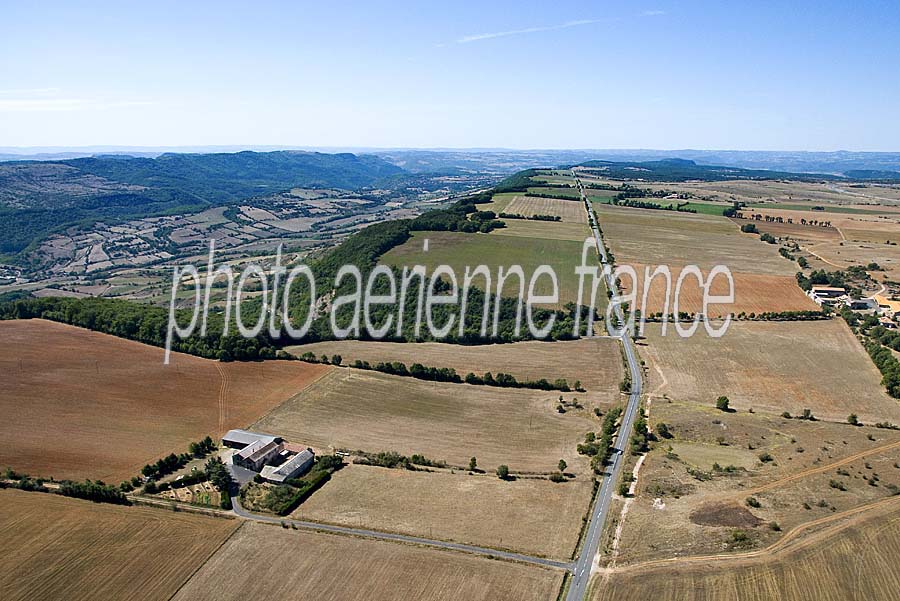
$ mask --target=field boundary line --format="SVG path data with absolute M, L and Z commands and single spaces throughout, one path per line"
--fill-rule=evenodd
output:
M 794 527 L 782 537 L 771 545 L 762 549 L 738 554 L 721 554 L 686 557 L 677 557 L 645 561 L 618 567 L 605 568 L 605 571 L 619 573 L 661 567 L 671 565 L 749 560 L 774 556 L 785 551 L 792 542 L 806 530 L 896 503 L 900 503 L 900 497 L 892 496 L 869 504 L 859 506 L 848 510 L 823 517 Z M 820 532 L 815 536 L 798 543 L 798 548 L 803 548 L 815 542 L 820 538 L 842 530 L 849 526 L 845 524 L 838 524 Z
M 739 491 L 734 494 L 726 495 L 729 497 L 735 497 L 769 491 L 782 485 L 802 479 L 808 476 L 820 474 L 863 458 L 876 453 L 889 451 L 900 447 L 900 440 L 893 443 L 851 455 L 835 462 L 813 468 L 809 468 L 778 480 L 756 487 Z
M 328 365 L 328 369 L 324 370 L 322 374 L 308 383 L 303 389 L 285 399 L 261 415 L 251 424 L 251 428 L 268 417 L 277 410 L 287 403 L 293 400 L 302 394 L 307 393 L 318 388 L 326 377 L 334 374 L 338 374 L 340 370 Z
M 236 533 L 244 527 L 245 523 L 241 523 L 215 548 L 209 554 L 197 567 L 194 571 L 193 570 L 178 587 L 168 599 L 170 601 L 175 598 L 178 594 L 193 578 L 222 548 L 226 544 L 234 537 Z

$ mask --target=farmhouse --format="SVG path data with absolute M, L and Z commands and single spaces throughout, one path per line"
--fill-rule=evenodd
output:
M 874 310 L 879 306 L 873 298 L 864 298 L 858 299 L 846 298 L 845 303 L 849 309 L 853 310 L 862 311 Z
M 809 293 L 809 297 L 815 302 L 820 305 L 834 305 L 844 300 L 847 296 L 846 288 L 840 287 L 818 286 L 813 286 Z
M 263 478 L 270 482 L 279 484 L 302 475 L 311 467 L 315 459 L 314 453 L 308 448 L 295 455 L 279 466 L 268 465 L 262 468 L 260 473 Z
M 282 450 L 281 443 L 274 440 L 267 442 L 259 440 L 252 443 L 234 455 L 233 460 L 234 464 L 258 472 L 266 465 L 272 461 Z

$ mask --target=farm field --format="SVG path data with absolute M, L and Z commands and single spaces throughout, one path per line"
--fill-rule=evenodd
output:
M 704 406 L 655 396 L 651 404 L 651 423 L 665 422 L 674 437 L 656 443 L 642 465 L 636 493 L 622 529 L 619 564 L 726 552 L 731 553 L 765 548 L 781 539 L 788 531 L 813 521 L 890 498 L 900 482 L 900 469 L 893 466 L 900 458 L 900 432 L 824 421 L 807 421 L 742 410 L 730 414 L 716 410 L 712 404 Z M 737 546 L 731 537 L 737 528 L 747 533 L 747 541 Z
M 827 242 L 832 241 L 837 242 L 841 240 L 841 232 L 833 227 L 828 227 L 804 225 L 797 223 L 784 223 L 760 221 L 747 219 L 732 218 L 731 220 L 739 227 L 743 225 L 752 223 L 760 233 L 769 233 L 776 237 L 789 238 L 793 240 L 812 242 Z
M 898 279 L 897 275 L 900 270 L 900 246 L 873 243 L 869 242 L 856 242 L 847 240 L 822 242 L 808 246 L 807 250 L 829 264 L 829 270 L 840 268 L 844 269 L 853 265 L 860 265 L 865 266 L 872 262 L 876 262 L 885 271 L 881 272 L 871 271 L 871 275 L 877 280 L 888 279 L 895 281 Z M 891 236 L 900 243 L 900 226 L 897 232 Z
M 796 277 L 733 272 L 734 290 L 734 302 L 730 304 L 709 304 L 706 313 L 711 317 L 720 317 L 729 314 L 793 311 L 820 311 L 820 307 L 798 287 Z M 634 263 L 629 265 L 635 269 L 637 277 L 637 294 L 634 306 L 642 309 L 644 315 L 660 312 L 675 314 L 675 292 L 678 279 L 684 266 L 670 265 L 672 280 L 667 304 L 666 299 L 666 281 L 662 275 L 652 279 L 645 305 L 643 301 L 645 277 L 652 274 L 656 267 Z M 685 275 L 679 297 L 678 312 L 703 313 L 703 291 L 694 275 Z M 719 274 L 713 281 L 709 295 L 726 295 L 729 290 L 727 277 Z M 629 294 L 632 288 L 632 278 L 624 274 L 620 276 L 623 294 Z M 709 269 L 701 270 L 704 279 L 708 278 Z
M 44 320 L 0 321 L 0 366 L 8 377 L 0 393 L 0 411 L 4 416 L 0 430 L 0 464 L 36 476 L 52 476 L 59 479 L 101 479 L 112 483 L 137 475 L 142 466 L 172 452 L 184 452 L 189 443 L 211 434 L 215 439 L 228 429 L 247 425 L 328 371 L 329 367 L 291 362 L 224 363 L 173 353 L 170 365 L 163 365 L 163 349 Z
M 101 505 L 51 494 L 31 493 L 14 490 L 0 490 L 0 533 L 8 550 L 0 558 L 0 596 L 7 601 L 39 599 L 60 599 L 92 601 L 96 599 L 141 599 L 167 601 L 238 527 L 237 521 L 145 508 Z
M 706 559 L 695 561 L 679 561 L 637 568 L 612 574 L 609 578 L 595 577 L 591 598 L 595 601 L 642 601 L 649 599 L 664 601 L 771 601 L 843 601 L 849 599 L 864 599 L 868 601 L 887 601 L 895 599 L 900 582 L 900 573 L 896 568 L 900 553 L 900 507 L 896 498 L 873 510 L 853 516 L 758 556 L 735 559 Z
M 676 400 L 711 405 L 720 394 L 728 396 L 734 408 L 744 411 L 750 408 L 780 415 L 784 410 L 796 415 L 807 407 L 819 418 L 844 421 L 849 413 L 856 413 L 866 423 L 881 421 L 900 422 L 900 403 L 888 396 L 880 384 L 881 375 L 846 324 L 840 320 L 809 322 L 733 322 L 722 338 L 709 338 L 701 328 L 692 338 L 680 338 L 671 326 L 666 336 L 661 336 L 661 324 L 646 324 L 646 345 L 639 346 L 641 354 L 649 364 L 649 388 Z
M 732 272 L 793 276 L 797 270 L 796 264 L 780 256 L 775 246 L 762 243 L 756 235 L 741 234 L 738 227 L 726 217 L 608 206 L 594 203 L 601 228 L 616 258 L 617 264 L 683 265 L 696 264 L 702 269 L 709 269 L 718 264 L 727 265 Z
M 407 455 L 421 454 L 432 460 L 445 460 L 452 465 L 467 466 L 470 457 L 476 456 L 482 469 L 493 470 L 500 464 L 508 464 L 511 471 L 553 471 L 561 457 L 572 466 L 569 471 L 579 472 L 587 467 L 587 461 L 576 453 L 575 445 L 596 423 L 589 418 L 589 408 L 560 414 L 555 410 L 559 393 L 432 382 L 347 368 L 336 370 L 261 419 L 252 427 L 261 431 L 279 432 L 285 438 L 320 448 L 334 447 L 371 452 L 394 451 Z
M 578 282 L 574 271 L 581 258 L 582 244 L 574 241 L 496 234 L 469 234 L 453 232 L 414 232 L 409 241 L 383 255 L 381 262 L 398 267 L 424 265 L 428 273 L 440 265 L 448 265 L 454 269 L 458 283 L 461 288 L 466 266 L 473 268 L 483 264 L 491 270 L 492 292 L 496 292 L 498 267 L 509 268 L 514 265 L 520 265 L 525 275 L 525 289 L 526 295 L 531 275 L 540 265 L 549 265 L 557 273 L 559 289 L 559 307 L 576 299 Z M 535 295 L 548 295 L 553 290 L 548 276 L 542 276 L 536 283 Z M 503 296 L 518 296 L 518 278 L 512 277 L 506 283 Z M 544 228 L 551 228 L 560 224 L 548 222 L 528 222 Z M 483 287 L 484 278 L 479 277 L 474 280 L 476 286 Z M 423 252 L 424 239 L 429 239 L 429 251 Z
M 779 208 L 779 204 L 763 208 L 744 209 L 744 213 L 748 213 L 780 217 L 784 220 L 792 219 L 796 226 L 802 219 L 828 222 L 839 231 L 843 239 L 881 244 L 892 239 L 896 242 L 900 235 L 900 214 L 895 210 L 885 211 L 878 213 L 831 213 L 819 211 L 802 211 Z M 808 229 L 816 229 L 817 226 L 809 226 Z
M 619 398 L 618 385 L 624 375 L 618 341 L 607 338 L 583 339 L 570 341 L 550 342 L 531 341 L 507 344 L 459 347 L 459 345 L 436 343 L 401 343 L 358 341 L 333 341 L 290 347 L 286 350 L 296 355 L 312 351 L 316 356 L 340 354 L 347 365 L 358 359 L 372 363 L 401 361 L 408 366 L 417 362 L 427 366 L 454 368 L 462 378 L 470 371 L 482 376 L 486 371 L 507 373 L 515 376 L 520 381 L 544 378 L 551 382 L 559 378 L 565 378 L 571 387 L 579 380 L 590 397 L 610 402 Z
M 173 601 L 192 601 L 196 599 L 244 600 L 249 598 L 338 600 L 343 601 L 373 601 L 397 599 L 415 599 L 421 601 L 455 601 L 461 599 L 477 601 L 544 601 L 554 598 L 561 585 L 563 572 L 395 543 L 324 534 L 285 530 L 276 525 L 247 523 L 173 596 Z M 240 565 L 253 565 L 254 569 L 234 569 Z
M 470 475 L 466 472 L 421 472 L 356 465 L 350 465 L 337 472 L 330 482 L 297 509 L 290 517 L 341 525 L 386 531 L 490 547 L 563 560 L 569 559 L 575 549 L 584 516 L 588 511 L 592 486 L 589 478 L 561 483 L 540 479 L 499 480 L 494 474 Z
M 526 217 L 532 217 L 536 215 L 548 215 L 560 217 L 561 222 L 574 223 L 586 223 L 587 216 L 583 204 L 578 200 L 565 200 L 552 198 L 534 197 L 522 195 L 517 195 L 507 204 L 504 210 L 505 213 L 516 214 Z

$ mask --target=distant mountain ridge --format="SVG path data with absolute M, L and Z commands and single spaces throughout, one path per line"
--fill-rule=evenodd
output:
M 825 173 L 802 173 L 761 169 L 749 169 L 730 166 L 712 165 L 701 165 L 692 160 L 677 158 L 670 158 L 654 161 L 627 162 L 602 160 L 583 161 L 579 166 L 601 171 L 604 175 L 613 179 L 631 179 L 649 181 L 685 181 L 689 180 L 720 181 L 741 179 L 754 180 L 763 180 L 786 179 L 797 181 L 836 181 L 871 180 L 900 181 L 900 172 L 884 171 L 849 171 L 845 176 Z
M 84 222 L 133 218 L 166 213 L 197 211 L 208 207 L 234 204 L 243 199 L 296 187 L 336 188 L 357 190 L 386 185 L 405 176 L 405 170 L 374 155 L 330 154 L 300 151 L 280 151 L 265 153 L 246 151 L 237 153 L 193 154 L 164 154 L 154 158 L 137 158 L 124 155 L 70 159 L 61 161 L 20 161 L 0 163 L 0 254 L 17 254 L 54 230 Z

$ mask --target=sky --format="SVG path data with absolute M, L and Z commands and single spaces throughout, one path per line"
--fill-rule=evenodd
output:
M 702 2 L 650 0 L 643 2 L 302 2 L 166 2 L 0 2 L 0 146 L 97 146 L 283 145 L 332 147 L 605 148 L 900 151 L 900 2 Z

